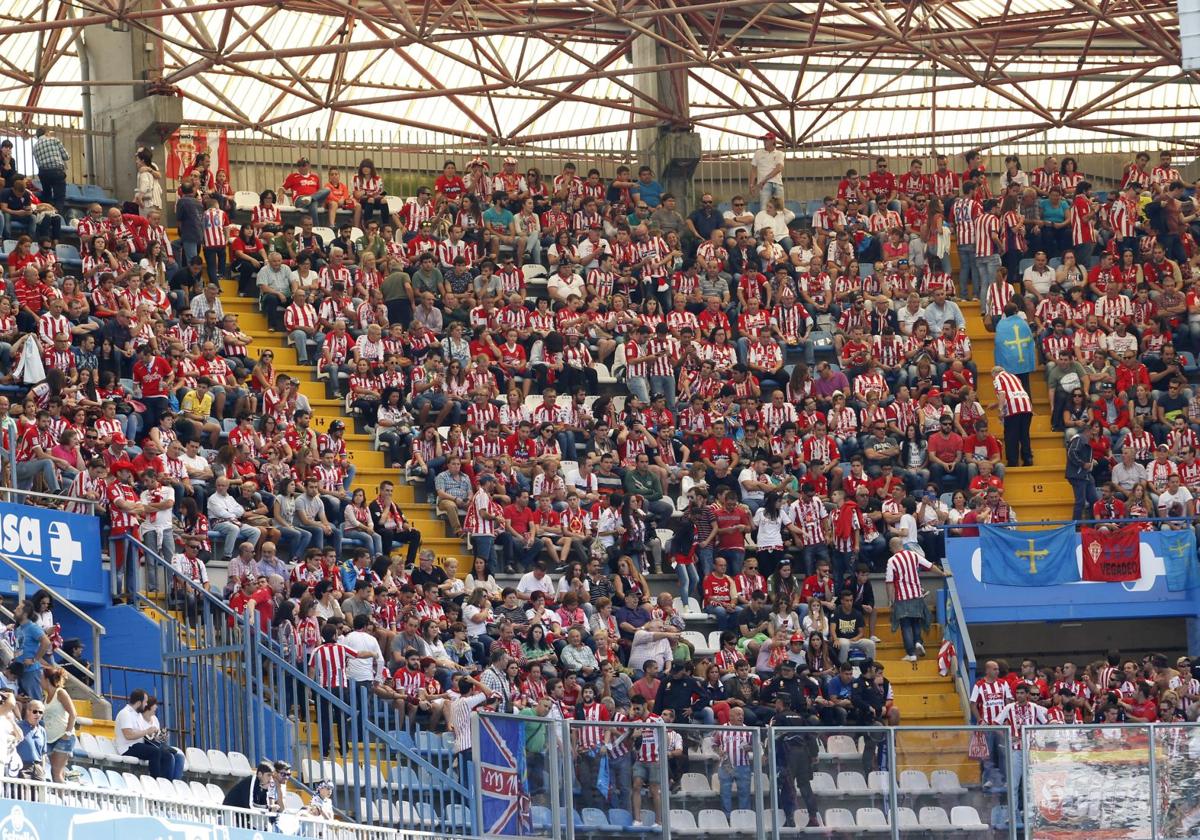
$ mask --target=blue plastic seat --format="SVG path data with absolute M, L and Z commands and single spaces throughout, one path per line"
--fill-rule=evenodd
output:
M 536 805 L 531 807 L 531 818 L 533 831 L 536 833 L 548 832 L 552 826 L 552 813 L 549 807 Z
M 628 810 L 617 808 L 613 808 L 608 811 L 608 822 L 613 829 L 618 829 L 627 833 L 641 833 L 644 829 L 634 826 L 633 816 Z
M 806 209 L 806 215 L 811 216 L 815 215 L 816 212 L 822 208 L 824 203 L 822 199 L 812 199 L 807 202 Z
M 390 733 L 402 749 L 413 751 L 417 749 L 415 740 L 411 734 L 406 731 L 401 730 Z
M 582 818 L 584 826 L 590 828 L 600 830 L 610 830 L 611 827 L 608 821 L 607 816 L 603 810 L 596 808 L 584 808 L 582 811 Z
M 1034 261 L 1032 258 L 1024 258 L 1019 262 L 1019 266 L 1018 268 L 1019 274 L 1023 276 L 1024 272 L 1033 265 Z
M 470 834 L 474 832 L 474 823 L 472 811 L 467 805 L 460 803 L 453 803 L 445 811 L 444 827 L 448 832 Z
M 68 201 L 83 201 L 85 200 L 82 186 L 74 183 L 67 183 L 65 187 L 65 196 Z

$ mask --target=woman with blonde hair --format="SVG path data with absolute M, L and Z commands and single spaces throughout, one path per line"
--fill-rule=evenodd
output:
M 72 756 L 75 746 L 76 710 L 72 699 L 65 688 L 67 673 L 59 667 L 45 667 L 42 674 L 43 694 L 46 699 L 42 722 L 45 729 L 50 761 L 51 781 L 58 783 L 65 783 L 65 770 Z

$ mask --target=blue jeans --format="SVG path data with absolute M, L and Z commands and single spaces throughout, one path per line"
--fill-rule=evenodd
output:
M 830 555 L 829 546 L 823 543 L 801 547 L 801 552 L 806 574 L 807 575 L 814 575 L 816 564 L 820 560 L 830 561 Z
M 740 574 L 746 553 L 744 549 L 722 549 L 717 552 L 717 555 L 727 560 L 729 575 L 735 575 Z
M 630 393 L 647 405 L 650 401 L 650 382 L 648 378 L 644 377 L 628 377 L 626 381 L 626 386 Z
M 379 535 L 360 530 L 352 530 L 350 531 L 344 531 L 342 539 L 343 545 L 348 544 L 364 548 L 371 552 L 373 558 L 383 554 L 382 537 Z
M 496 537 L 492 535 L 471 535 L 470 539 L 473 551 L 473 556 L 478 557 L 483 557 L 490 564 L 494 562 L 495 547 Z
M 714 564 L 716 554 L 715 549 L 711 546 L 706 547 L 697 547 L 696 552 L 696 561 L 695 565 L 698 566 L 698 574 L 701 581 L 712 571 Z
M 324 208 L 325 200 L 330 196 L 330 189 L 321 189 L 309 196 L 297 197 L 293 204 L 299 209 L 307 209 L 314 225 L 318 224 L 320 210 Z
M 969 297 L 968 292 L 972 287 L 972 278 L 974 274 L 975 250 L 974 244 L 968 245 L 958 245 L 958 251 L 960 264 L 959 277 L 959 295 L 964 298 Z
M 736 781 L 738 797 L 738 809 L 749 809 L 751 805 L 751 785 L 752 769 L 750 765 L 742 765 L 732 766 L 722 763 L 717 770 L 720 784 L 720 794 L 723 808 L 728 815 L 733 809 L 733 786 Z
M 32 699 L 40 701 L 43 699 L 42 682 L 43 669 L 40 664 L 28 665 L 19 680 L 20 691 Z
M 293 561 L 301 559 L 312 540 L 312 535 L 309 531 L 299 528 L 291 528 L 281 527 L 281 550 L 286 552 Z
M 675 410 L 676 381 L 673 376 L 650 376 L 649 382 L 652 393 L 659 393 L 666 397 L 667 408 Z
M 685 609 L 689 598 L 693 592 L 700 593 L 701 581 L 695 563 L 676 563 L 676 570 L 679 581 L 679 596 Z
M 730 611 L 721 606 L 704 606 L 703 611 L 714 618 L 720 630 L 734 629 L 733 625 L 736 621 L 736 612 Z
M 974 269 L 975 275 L 978 279 L 978 293 L 985 315 L 996 315 L 986 311 L 988 290 L 995 280 L 1000 265 L 1001 259 L 998 254 L 974 257 Z

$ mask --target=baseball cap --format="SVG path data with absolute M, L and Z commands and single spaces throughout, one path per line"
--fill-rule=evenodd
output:
M 119 432 L 114 432 L 111 437 L 111 442 L 124 447 L 128 442 L 123 433 Z
M 927 393 L 927 397 L 940 397 L 942 394 L 939 388 L 934 387 L 930 389 Z

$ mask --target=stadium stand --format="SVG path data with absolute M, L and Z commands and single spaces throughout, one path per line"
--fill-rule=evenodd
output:
M 900 825 L 974 832 L 996 824 L 987 790 L 1007 781 L 973 760 L 903 769 L 853 727 L 964 721 L 953 683 L 926 652 L 921 630 L 937 645 L 923 582 L 939 575 L 945 542 L 1037 502 L 1039 517 L 1113 519 L 1195 514 L 1200 393 L 1195 387 L 1192 273 L 1200 258 L 1181 211 L 1184 188 L 1169 165 L 1144 174 L 1135 162 L 1105 196 L 1072 167 L 956 173 L 944 157 L 929 172 L 851 174 L 804 219 L 781 203 L 709 195 L 685 218 L 651 173 L 519 172 L 516 160 L 450 162 L 412 197 L 384 196 L 381 176 L 365 158 L 338 203 L 320 206 L 332 184 L 304 157 L 277 183 L 216 187 L 207 156 L 199 155 L 169 206 L 130 209 L 85 188 L 67 190 L 67 207 L 48 207 L 23 175 L 6 174 L 4 266 L 11 295 L 0 300 L 0 419 L 16 485 L 37 505 L 97 513 L 105 522 L 121 600 L 146 599 L 194 630 L 197 612 L 260 628 L 286 679 L 338 697 L 364 690 L 408 764 L 357 756 L 358 723 L 321 702 L 293 704 L 312 752 L 298 765 L 306 809 L 325 786 L 371 792 L 337 804 L 363 820 L 449 830 L 476 823 L 468 803 L 410 799 L 451 774 L 467 785 L 471 725 L 482 708 L 572 722 L 572 738 L 609 740 L 613 722 L 713 726 L 679 737 L 667 785 L 705 806 L 667 813 L 680 835 L 756 831 L 761 818 L 780 828 L 890 831 L 889 778 L 897 777 Z M 1019 684 L 1041 686 L 1035 702 L 1058 720 L 1194 718 L 1197 681 L 1154 657 L 1131 665 L 1110 696 L 1113 663 L 1015 675 L 992 665 L 972 697 L 980 722 L 1021 728 L 1011 708 Z M 55 780 L 208 806 L 262 773 L 279 804 L 290 774 L 236 751 L 154 748 L 150 775 L 135 775 L 117 726 L 85 728 Z M 726 772 L 732 754 L 772 739 L 763 725 L 780 718 L 815 727 L 812 778 L 775 807 L 751 809 Z M 631 803 L 598 802 L 571 815 L 584 834 L 649 831 L 663 818 L 637 782 Z M 37 662 L 57 655 L 52 605 L 34 598 L 19 607 L 11 647 Z M 1088 444 L 1087 473 L 1102 493 L 1069 501 L 1064 444 L 1078 435 Z M 15 683 L 36 704 L 43 692 L 28 670 Z M 134 551 L 145 553 L 147 579 L 173 582 L 147 594 Z M 328 229 L 296 208 L 316 201 Z M 583 762 L 577 779 L 584 802 L 592 795 Z

